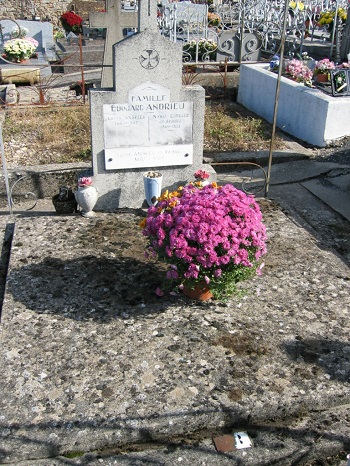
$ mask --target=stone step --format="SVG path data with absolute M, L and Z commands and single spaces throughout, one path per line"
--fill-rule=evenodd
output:
M 342 165 L 326 162 L 317 162 L 313 160 L 294 160 L 283 163 L 276 163 L 272 165 L 270 181 L 271 193 L 274 187 L 292 185 L 299 183 L 317 198 L 323 202 L 329 207 L 349 221 L 350 221 L 350 180 L 349 182 L 350 170 L 348 165 L 340 166 Z M 243 182 L 253 192 L 264 185 L 265 180 L 262 169 L 255 168 L 252 170 L 243 170 L 238 168 L 235 173 L 227 174 L 214 165 L 219 172 L 218 177 L 218 181 L 222 183 L 227 182 L 233 183 L 237 188 L 241 188 Z M 227 165 L 227 169 L 231 168 Z

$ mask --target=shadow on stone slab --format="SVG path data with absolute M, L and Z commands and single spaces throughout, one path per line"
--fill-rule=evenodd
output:
M 167 301 L 177 299 L 170 295 L 159 298 L 155 293 L 155 289 L 162 286 L 164 279 L 164 271 L 155 264 L 144 262 L 131 258 L 123 257 L 114 259 L 100 258 L 92 256 L 85 256 L 72 260 L 62 260 L 58 258 L 45 258 L 41 263 L 28 265 L 11 272 L 8 288 L 15 300 L 23 303 L 26 307 L 39 313 L 50 314 L 58 314 L 76 320 L 93 320 L 102 323 L 120 317 L 124 318 L 130 310 L 130 317 L 152 313 L 162 312 L 157 303 L 164 309 Z M 125 249 L 129 245 L 125 241 Z
M 199 431 L 192 433 L 186 429 L 187 424 L 193 422 L 194 418 L 210 416 L 210 411 L 204 410 L 193 412 L 187 412 L 185 416 L 177 414 L 167 414 L 163 416 L 145 416 L 109 419 L 99 418 L 88 420 L 70 418 L 65 421 L 58 421 L 16 424 L 4 424 L 6 431 L 4 448 L 0 448 L 0 460 L 8 459 L 20 461 L 26 459 L 29 444 L 33 465 L 48 465 L 44 458 L 50 458 L 50 464 L 68 464 L 93 465 L 112 459 L 115 464 L 132 466 L 149 464 L 154 465 L 172 465 L 178 463 L 179 453 L 193 464 L 249 466 L 281 466 L 309 464 L 340 464 L 318 461 L 331 455 L 344 458 L 350 446 L 347 430 L 339 431 L 339 424 L 344 420 L 341 415 L 335 417 L 327 413 L 320 413 L 308 418 L 307 426 L 294 425 L 290 427 L 290 420 L 285 420 L 285 424 L 278 421 L 268 421 L 269 424 L 259 423 L 247 427 L 247 433 L 253 439 L 254 447 L 244 450 L 244 457 L 240 451 L 217 453 L 208 438 L 210 430 Z M 172 435 L 166 428 L 161 432 L 157 432 L 153 423 L 159 423 L 163 425 L 170 421 L 175 422 L 185 430 L 179 435 Z M 240 428 L 232 426 L 211 431 L 213 435 L 227 432 L 231 433 Z M 121 456 L 120 448 L 128 444 L 128 439 L 134 450 L 127 449 Z M 120 440 L 116 441 L 114 431 L 120 433 Z M 149 427 L 136 427 L 136 424 L 145 425 Z M 73 455 L 86 451 L 85 455 Z M 9 446 L 18 448 L 9 451 Z M 83 431 L 85 435 L 78 435 Z M 50 431 L 50 438 L 46 435 Z
M 285 349 L 289 355 L 294 360 L 303 361 L 314 366 L 313 371 L 316 375 L 320 370 L 324 371 L 326 377 L 332 379 L 336 379 L 342 382 L 348 382 L 350 379 L 350 346 L 349 342 L 345 342 L 320 339 L 311 339 L 303 340 L 300 338 L 293 341 L 285 342 Z M 301 366 L 295 370 L 302 371 Z M 311 373 L 307 372 L 309 378 Z M 306 370 L 304 375 L 306 378 Z

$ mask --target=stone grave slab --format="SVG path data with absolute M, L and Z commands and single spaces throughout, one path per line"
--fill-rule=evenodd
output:
M 0 82 L 4 84 L 22 84 L 26 83 L 27 84 L 33 85 L 39 82 L 40 78 L 40 70 L 37 68 L 22 68 L 18 67 L 14 69 L 12 68 L 0 69 Z
M 349 116 L 350 96 L 339 96 L 335 97 L 328 95 L 314 88 L 310 88 L 282 76 L 277 117 L 277 126 L 287 133 L 313 145 L 324 147 L 336 140 L 350 135 L 350 120 Z M 237 102 L 271 123 L 273 119 L 275 92 L 276 94 L 277 75 L 269 70 L 266 64 L 245 64 L 240 67 L 240 75 Z
M 37 215 L 17 216 L 1 322 L 0 371 L 1 440 L 0 463 L 21 465 L 101 464 L 100 460 L 62 457 L 69 452 L 106 451 L 151 441 L 165 444 L 172 438 L 193 436 L 205 427 L 218 435 L 233 426 L 258 425 L 268 420 L 300 419 L 301 405 L 303 409 L 301 436 L 305 430 L 305 420 L 322 411 L 342 413 L 350 400 L 349 368 L 350 298 L 349 268 L 338 256 L 275 206 L 267 204 L 265 218 L 269 233 L 269 253 L 262 277 L 256 277 L 245 284 L 246 294 L 233 297 L 224 308 L 219 302 L 200 306 L 180 294 L 176 296 L 167 295 L 160 299 L 155 295 L 148 276 L 157 277 L 160 269 L 145 263 L 144 242 L 137 225 L 142 216 L 129 213 L 100 214 L 96 223 L 77 216 Z M 334 436 L 348 442 L 346 419 Z M 256 443 L 246 465 L 255 466 L 259 451 Z M 312 430 L 316 441 L 307 443 L 313 450 L 319 439 L 319 428 Z M 137 465 L 135 458 L 126 463 L 123 455 L 119 455 L 120 464 Z M 139 256 L 129 254 L 132 243 L 139 251 Z M 187 464 L 169 460 L 150 464 Z M 206 463 L 217 466 L 217 455 Z M 289 457 L 274 464 L 290 464 Z M 231 459 L 231 465 L 242 463 L 242 455 L 236 462 Z M 102 464 L 111 464 L 106 455 Z M 136 258 L 142 265 L 135 269 Z M 293 438 L 296 429 L 289 429 Z M 298 455 L 302 447 L 293 450 Z M 132 287 L 138 292 L 129 294 Z

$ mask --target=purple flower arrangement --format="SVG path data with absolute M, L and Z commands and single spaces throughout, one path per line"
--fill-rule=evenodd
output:
M 172 193 L 164 192 L 156 206 L 148 208 L 147 217 L 143 223 L 143 234 L 149 238 L 148 255 L 155 256 L 171 265 L 165 277 L 181 288 L 185 285 L 193 288 L 197 283 L 206 284 L 215 298 L 225 299 L 237 291 L 236 284 L 261 272 L 259 260 L 266 251 L 266 231 L 260 209 L 255 199 L 230 185 L 219 187 L 215 182 L 203 187 L 195 183 L 190 184 Z

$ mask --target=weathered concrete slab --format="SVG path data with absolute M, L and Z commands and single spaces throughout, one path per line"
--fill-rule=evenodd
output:
M 100 452 L 90 453 L 74 458 L 60 457 L 50 458 L 50 466 L 82 465 L 97 466 L 103 465 L 132 466 L 143 466 L 147 465 L 172 466 L 179 464 L 187 466 L 193 465 L 214 466 L 240 466 L 244 465 L 265 466 L 273 465 L 284 466 L 299 462 L 303 464 L 312 464 L 308 462 L 320 458 L 329 458 L 337 448 L 341 450 L 344 446 L 341 437 L 334 433 L 324 437 L 316 436 L 317 432 L 310 430 L 310 423 L 307 427 L 299 425 L 289 429 L 268 427 L 260 429 L 257 433 L 253 430 L 249 432 L 254 435 L 252 448 L 221 454 L 216 451 L 211 438 L 200 440 L 187 439 L 175 442 L 171 445 L 165 445 L 159 444 L 141 451 L 132 451 L 116 453 L 108 453 L 104 454 Z M 19 466 L 48 466 L 48 460 L 22 461 Z M 347 460 L 343 461 L 338 457 L 333 464 L 339 466 L 347 466 Z M 329 426 L 336 429 L 338 424 Z
M 28 83 L 31 85 L 38 83 L 40 78 L 40 68 L 29 68 L 21 69 L 18 67 L 15 68 L 8 68 L 0 70 L 0 79 L 2 83 L 12 84 L 13 83 L 19 84 Z
M 280 184 L 291 183 L 321 176 L 326 174 L 334 169 L 338 169 L 341 165 L 329 162 L 318 162 L 314 160 L 304 160 L 296 162 L 294 161 L 281 164 L 276 164 L 271 167 L 271 184 L 275 185 Z M 344 169 L 348 167 L 348 165 L 344 165 Z
M 320 199 L 339 213 L 349 221 L 350 221 L 350 190 L 348 189 L 350 180 L 350 174 L 349 174 L 338 179 L 319 179 L 306 181 L 302 183 L 303 186 Z
M 153 440 L 160 442 L 204 430 L 215 431 L 229 427 L 263 423 L 268 419 L 279 419 L 333 406 L 350 404 L 350 348 L 349 344 L 350 280 L 349 268 L 334 254 L 286 217 L 281 211 L 265 200 L 264 217 L 268 228 L 269 242 L 264 275 L 247 283 L 248 295 L 233 298 L 226 304 L 192 302 L 181 295 L 157 298 L 153 291 L 162 273 L 159 266 L 146 263 L 143 254 L 144 239 L 138 229 L 139 216 L 134 213 L 100 214 L 92 221 L 78 216 L 59 217 L 52 214 L 17 219 L 1 326 L 0 392 L 1 463 L 56 456 L 69 451 L 88 451 Z M 344 444 L 340 425 L 338 431 L 339 443 Z

